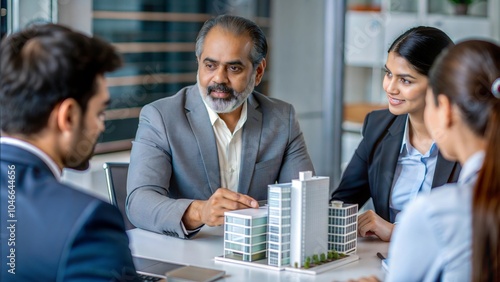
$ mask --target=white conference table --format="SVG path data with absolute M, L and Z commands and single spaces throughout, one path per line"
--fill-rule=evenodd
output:
M 387 255 L 389 244 L 381 241 L 377 238 L 358 238 L 358 248 L 357 253 L 359 260 L 355 262 L 315 275 L 265 269 L 226 262 L 215 261 L 214 257 L 223 255 L 223 227 L 204 227 L 192 240 L 185 240 L 151 232 L 137 228 L 127 231 L 130 239 L 130 247 L 134 255 L 163 261 L 226 270 L 226 277 L 219 281 L 256 281 L 260 282 L 271 281 L 275 282 L 280 281 L 345 281 L 375 274 L 379 279 L 383 279 L 385 274 L 380 260 L 376 255 L 377 251 Z

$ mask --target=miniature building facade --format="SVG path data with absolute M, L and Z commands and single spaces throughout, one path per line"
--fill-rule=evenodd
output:
M 329 189 L 329 177 L 313 177 L 311 171 L 299 172 L 299 180 L 292 180 L 291 191 L 291 239 L 290 262 L 293 265 L 297 264 L 297 267 L 302 267 L 306 257 L 322 253 L 327 252 L 328 248 L 328 243 L 326 234 L 328 234 L 328 207 Z
M 268 186 L 268 263 L 269 265 L 278 267 L 285 266 L 290 264 L 290 246 L 291 200 L 291 183 L 287 183 L 285 184 L 276 184 Z
M 346 255 L 355 253 L 357 249 L 357 222 L 358 204 L 345 204 L 340 201 L 333 201 L 330 206 L 327 200 L 329 196 L 329 177 L 313 177 L 311 171 L 299 173 L 299 179 L 294 179 L 291 183 L 275 184 L 268 185 L 268 205 L 257 209 L 247 209 L 225 212 L 224 241 L 224 258 L 250 262 L 260 261 L 267 258 L 267 265 L 277 267 L 292 266 L 296 268 L 303 267 L 307 257 L 323 254 L 333 250 Z
M 233 259 L 245 261 L 254 261 L 266 258 L 267 244 L 267 230 L 268 212 L 267 207 L 263 207 L 256 209 L 247 209 L 225 212 L 224 237 L 224 257 L 228 257 Z
M 329 207 L 328 220 L 328 250 L 335 250 L 340 253 L 346 254 L 355 253 L 357 248 L 357 222 L 358 204 L 345 204 L 340 201 L 333 201 Z

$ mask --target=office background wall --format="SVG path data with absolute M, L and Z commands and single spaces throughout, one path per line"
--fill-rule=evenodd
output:
M 327 132 L 330 128 L 327 123 L 333 126 L 331 112 L 338 104 L 332 103 L 325 94 L 332 85 L 329 77 L 325 77 L 325 70 L 332 62 L 328 56 L 332 41 L 326 38 L 329 33 L 344 27 L 327 23 L 331 15 L 327 5 L 343 1 L 331 0 L 196 0 L 163 1 L 141 0 L 108 1 L 52 0 L 21 0 L 18 26 L 35 21 L 52 21 L 62 23 L 89 34 L 95 34 L 115 42 L 124 55 L 128 65 L 121 71 L 111 75 L 111 92 L 116 101 L 108 115 L 108 130 L 101 143 L 111 145 L 116 141 L 125 141 L 119 146 L 100 146 L 101 152 L 127 148 L 135 132 L 139 110 L 143 104 L 157 98 L 170 95 L 184 85 L 194 82 L 193 48 L 195 34 L 205 19 L 218 12 L 229 12 L 252 18 L 263 27 L 269 39 L 270 47 L 266 77 L 260 91 L 289 102 L 295 106 L 308 147 L 318 174 L 334 176 L 333 184 L 339 173 L 332 173 L 332 159 L 340 158 L 342 163 L 347 162 L 360 138 L 360 124 L 365 111 L 383 100 L 381 88 L 381 64 L 384 60 L 386 42 L 407 27 L 400 23 L 409 24 L 407 20 L 414 20 L 413 25 L 418 23 L 439 26 L 452 35 L 458 31 L 462 34 L 470 29 L 462 28 L 478 24 L 491 30 L 480 29 L 477 33 L 488 34 L 493 40 L 500 40 L 499 0 L 478 0 L 470 7 L 469 15 L 454 16 L 448 0 L 347 0 L 346 27 L 346 42 L 339 43 L 341 48 L 356 46 L 358 53 L 347 51 L 346 58 L 344 99 L 348 108 L 354 103 L 366 103 L 369 107 L 362 107 L 353 124 L 344 121 L 340 130 Z M 103 161 L 128 161 L 129 151 L 121 151 L 114 153 L 101 154 L 93 158 L 90 171 L 82 174 L 71 171 L 65 172 L 65 177 L 76 185 L 97 193 L 104 197 L 104 176 L 101 169 Z M 336 134 L 342 136 L 342 150 L 332 154 L 331 147 L 341 145 L 333 141 Z M 165 75 L 169 68 L 179 70 L 179 76 Z M 143 89 L 149 95 L 143 99 L 132 99 L 132 105 L 127 104 L 131 98 L 141 97 Z M 155 32 L 166 41 L 162 44 L 151 37 Z M 188 13 L 178 21 L 173 14 Z M 8 3 L 17 2 L 12 0 L 1 0 L 2 8 Z M 337 115 L 342 115 L 342 108 L 333 111 Z M 175 42 L 168 42 L 170 36 L 178 38 Z M 153 48 L 146 53 L 140 48 Z M 35 14 L 32 7 L 38 7 Z
M 271 22 L 272 44 L 274 52 L 270 62 L 271 68 L 270 95 L 294 104 L 317 175 L 330 176 L 331 180 L 331 186 L 335 187 L 340 177 L 341 149 L 342 96 L 343 72 L 343 39 L 344 23 L 343 19 L 345 4 L 340 1 L 321 0 L 323 1 L 272 1 L 272 7 Z
M 212 1 L 194 0 L 172 1 L 140 0 L 106 1 L 93 0 L 92 9 L 92 33 L 109 41 L 121 52 L 125 63 L 124 67 L 108 75 L 108 85 L 112 101 L 106 113 L 106 130 L 102 135 L 96 150 L 97 154 L 130 149 L 136 132 L 141 108 L 152 101 L 173 95 L 182 88 L 196 83 L 197 62 L 194 52 L 197 33 L 205 21 L 219 14 L 230 14 L 243 15 L 256 21 L 268 34 L 269 0 L 249 1 L 238 1 L 220 0 Z M 257 90 L 266 91 L 267 76 Z
M 103 191 L 93 187 L 102 187 L 104 181 L 101 166 L 104 161 L 128 161 L 129 151 L 137 129 L 139 114 L 142 106 L 160 98 L 171 96 L 184 87 L 196 83 L 197 62 L 194 52 L 197 33 L 205 21 L 216 15 L 223 14 L 231 14 L 243 16 L 254 20 L 270 39 L 269 28 L 269 0 L 242 1 L 226 0 L 207 1 L 203 0 L 166 1 L 146 0 L 102 1 L 94 0 L 85 4 L 69 2 L 64 5 L 64 16 L 59 16 L 59 22 L 103 38 L 113 43 L 123 56 L 125 64 L 123 68 L 108 75 L 107 80 L 112 102 L 106 113 L 106 130 L 102 135 L 96 148 L 97 156 L 93 158 L 90 171 L 83 174 L 68 170 L 65 174 L 65 179 L 81 186 L 90 187 L 94 190 Z M 268 94 L 268 73 L 258 87 L 257 91 Z M 83 9 L 86 22 L 72 21 L 73 13 L 80 13 Z

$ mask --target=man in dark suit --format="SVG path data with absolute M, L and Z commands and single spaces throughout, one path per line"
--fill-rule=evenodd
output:
M 267 199 L 267 185 L 279 182 L 289 182 L 298 177 L 300 171 L 312 171 L 313 167 L 292 105 L 279 100 L 267 97 L 255 91 L 254 87 L 261 82 L 266 65 L 267 42 L 262 30 L 250 20 L 239 17 L 223 15 L 206 22 L 199 33 L 196 44 L 196 54 L 198 62 L 197 84 L 182 89 L 174 96 L 159 100 L 145 106 L 141 113 L 136 139 L 133 145 L 128 180 L 128 197 L 127 201 L 128 215 L 135 226 L 176 237 L 191 238 L 204 223 L 211 226 L 222 225 L 225 211 L 258 206 L 257 201 Z
M 87 169 L 97 138 L 104 129 L 104 112 L 110 100 L 103 74 L 122 65 L 120 57 L 108 43 L 95 38 L 91 38 L 58 25 L 48 24 L 33 27 L 5 38 L 0 48 L 0 115 L 2 134 L 0 139 L 1 217 L 1 281 L 132 281 L 137 279 L 121 215 L 116 208 L 59 182 L 63 168 Z

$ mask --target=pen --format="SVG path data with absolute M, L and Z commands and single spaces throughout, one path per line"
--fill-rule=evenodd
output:
M 384 255 L 383 255 L 379 252 L 377 252 L 377 257 L 378 257 L 382 260 L 386 259 Z

